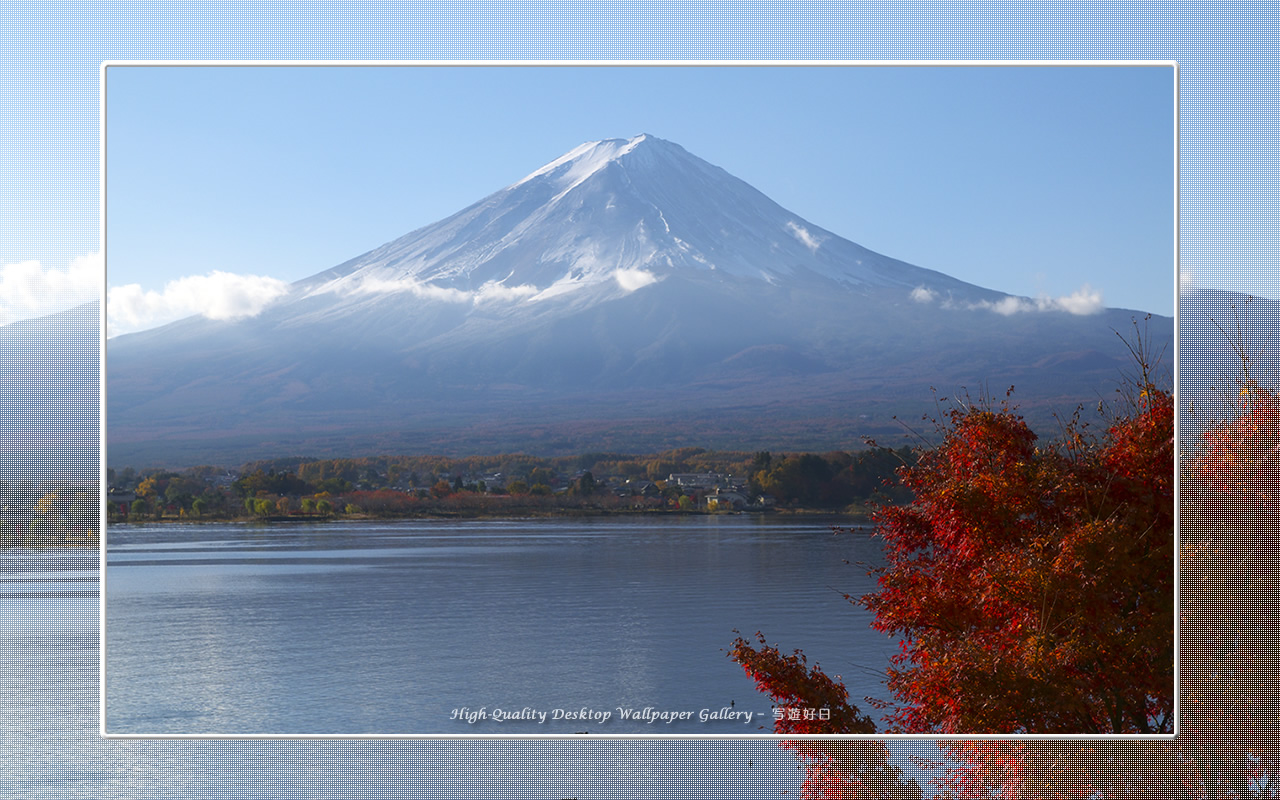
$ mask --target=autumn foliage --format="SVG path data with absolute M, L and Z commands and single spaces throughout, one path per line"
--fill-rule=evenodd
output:
M 876 723 L 850 703 L 846 689 L 839 679 L 829 677 L 816 665 L 810 667 L 804 654 L 799 651 L 787 656 L 757 632 L 758 647 L 739 635 L 729 655 L 741 664 L 760 689 L 774 700 L 774 732 L 801 735 L 841 733 L 874 733 Z M 847 742 L 837 758 L 817 740 L 795 739 L 782 742 L 783 746 L 793 750 L 804 766 L 806 778 L 802 787 L 804 797 L 826 800 L 920 800 L 920 787 L 912 780 L 903 778 L 900 768 L 890 763 L 886 746 L 876 741 Z
M 1236 416 L 1213 425 L 1187 446 L 1181 466 L 1180 505 L 1180 696 L 1178 737 L 1164 740 L 1020 741 L 947 742 L 944 749 L 952 761 L 939 783 L 948 798 L 1044 798 L 1048 800 L 1090 800 L 1094 798 L 1178 798 L 1182 800 L 1237 800 L 1280 797 L 1280 651 L 1275 644 L 1275 609 L 1280 602 L 1280 564 L 1275 543 L 1280 541 L 1280 397 L 1246 381 L 1239 395 Z
M 860 599 L 875 615 L 874 628 L 903 638 L 887 677 L 898 707 L 887 720 L 895 731 L 949 733 L 1151 733 L 1172 731 L 1174 572 L 1172 396 L 1149 384 L 1143 387 L 1133 413 L 1115 419 L 1101 440 L 1093 440 L 1073 420 L 1060 439 L 1045 446 L 1009 406 L 954 409 L 941 444 L 903 472 L 904 483 L 916 494 L 913 504 L 879 509 L 876 520 L 888 562 L 879 575 L 880 591 Z
M 879 508 L 874 518 L 887 558 L 877 575 L 878 591 L 849 599 L 873 612 L 873 627 L 902 642 L 885 676 L 892 698 L 879 702 L 887 731 L 936 734 L 1003 733 L 1097 734 L 1173 732 L 1174 724 L 1175 509 L 1173 396 L 1152 382 L 1145 362 L 1138 377 L 1099 431 L 1071 418 L 1053 441 L 1042 441 L 1009 404 L 982 402 L 956 407 L 939 424 L 937 444 L 920 450 L 918 461 L 899 470 L 912 502 Z M 967 741 L 941 740 L 945 760 L 934 764 L 943 796 L 961 798 L 1214 797 L 1190 787 L 1205 786 L 1196 758 L 1170 741 Z M 785 741 L 800 755 L 806 770 L 805 797 L 913 797 L 914 784 L 900 779 L 882 781 L 876 791 L 866 779 L 886 764 L 874 741 Z M 825 697 L 831 681 L 816 666 L 805 673 L 802 653 L 784 658 L 761 637 L 757 648 L 739 637 L 732 653 L 765 692 L 784 704 Z M 1280 436 L 1261 442 L 1256 427 L 1247 448 L 1237 432 L 1228 449 L 1257 461 L 1260 447 L 1280 464 Z M 1230 477 L 1238 485 L 1251 476 L 1242 466 Z M 827 732 L 862 732 L 865 728 L 851 725 Z M 1280 420 L 1280 403 L 1269 412 Z
M 1232 417 L 1215 423 L 1184 444 L 1179 487 L 1180 642 L 1178 728 L 1176 738 L 1147 739 L 941 740 L 942 760 L 932 763 L 938 797 L 992 800 L 1093 800 L 1097 798 L 1228 800 L 1280 797 L 1280 650 L 1275 643 L 1275 611 L 1280 601 L 1280 397 L 1245 379 Z M 1091 557 L 1119 590 L 1094 580 L 1097 605 L 1083 607 L 1102 621 L 1129 620 L 1135 623 L 1116 643 L 1140 642 L 1144 609 L 1169 596 L 1141 594 L 1125 603 L 1127 582 L 1148 579 L 1155 590 L 1163 586 L 1155 572 L 1140 570 L 1137 556 L 1166 549 L 1150 543 L 1168 518 L 1170 470 L 1164 468 L 1173 407 L 1165 393 L 1139 392 L 1133 413 L 1117 418 L 1101 441 L 1083 448 L 1067 440 L 1054 452 L 1072 467 L 1064 472 L 1092 489 L 1091 502 L 1105 489 L 1107 515 L 1125 547 L 1103 547 L 1106 538 L 1086 534 L 1097 527 L 1098 515 L 1054 566 Z M 867 742 L 823 742 L 823 759 L 807 755 L 806 796 L 814 798 L 853 796 L 838 787 L 867 768 Z M 999 410 L 994 415 L 953 418 L 953 429 L 992 424 L 1031 455 L 1015 421 Z M 1105 691 L 1081 694 L 1102 711 L 1138 707 L 1107 701 L 1107 687 L 1086 670 L 1081 681 L 1063 684 L 1065 689 L 1102 685 Z M 1025 459 L 999 460 L 993 452 L 987 462 L 1011 471 L 1025 486 L 1037 485 Z M 941 447 L 920 469 L 944 468 L 951 453 Z M 964 462 L 979 478 L 970 491 L 995 482 L 982 476 L 982 459 Z M 1148 727 L 1156 727 L 1162 705 L 1148 701 Z M 1169 641 L 1154 625 L 1148 631 L 1150 646 Z M 1032 531 L 1025 505 L 1013 519 Z M 931 554 L 909 551 L 922 566 L 933 563 Z M 1123 666 L 1142 680 L 1141 665 L 1128 660 Z M 902 681 L 909 679 L 912 663 L 897 664 Z M 949 703 L 945 713 L 964 711 L 960 703 Z M 1060 587 L 1073 602 L 1089 601 Z M 1095 711 L 1091 718 L 1125 720 Z M 957 522 L 966 504 L 955 500 Z M 941 542 L 941 533 L 915 532 Z M 1079 665 L 1079 658 L 1060 661 L 1065 666 Z M 1097 655 L 1118 653 L 1096 646 Z M 1141 728 L 1131 712 L 1128 722 Z M 921 708 L 916 719 L 929 719 Z
M 1173 410 L 1171 395 L 1148 383 L 1142 386 L 1130 413 L 1113 418 L 1104 436 L 1093 438 L 1073 419 L 1058 440 L 1044 446 L 1012 408 L 974 405 L 951 411 L 939 445 L 922 453 L 917 464 L 901 469 L 903 484 L 915 494 L 911 504 L 881 507 L 875 517 L 888 562 L 879 571 L 879 592 L 853 599 L 874 613 L 874 628 L 900 638 L 901 648 L 887 671 L 892 710 L 886 718 L 890 731 L 914 733 L 1158 733 L 1172 730 L 1174 641 Z M 766 646 L 756 650 L 739 638 L 732 654 L 767 692 L 784 703 L 830 694 L 829 679 L 816 669 L 806 677 L 800 652 L 788 660 Z M 779 723 L 776 732 L 832 732 L 795 728 Z M 851 723 L 835 732 L 863 732 Z
M 1188 782 L 1199 790 L 1193 797 L 1280 797 L 1280 649 L 1276 645 L 1276 610 L 1280 602 L 1280 397 L 1246 381 L 1239 395 L 1237 417 L 1210 427 L 1184 463 L 1181 489 L 1182 573 L 1181 624 L 1181 701 L 1178 743 Z
M 849 703 L 846 689 L 839 680 L 828 677 L 817 665 L 809 669 L 806 657 L 798 650 L 791 655 L 785 655 L 775 646 L 769 646 L 763 634 L 757 633 L 759 649 L 739 635 L 729 656 L 740 663 L 756 682 L 757 688 L 771 697 L 775 703 L 774 733 L 800 734 L 869 733 L 875 732 L 875 723 Z

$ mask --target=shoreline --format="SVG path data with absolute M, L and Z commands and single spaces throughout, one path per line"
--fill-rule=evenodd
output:
M 492 511 L 443 511 L 413 514 L 357 514 L 244 516 L 240 517 L 163 517 L 159 519 L 108 520 L 107 528 L 129 525 L 180 525 L 234 524 L 283 525 L 310 524 L 349 521 L 390 521 L 444 519 L 481 520 L 509 520 L 640 516 L 647 517 L 714 517 L 777 516 L 785 518 L 804 517 L 830 517 L 848 520 L 852 524 L 866 524 L 870 522 L 870 514 L 865 511 L 851 511 L 831 509 L 773 509 L 754 511 L 693 511 L 662 509 L 583 509 L 543 509 Z

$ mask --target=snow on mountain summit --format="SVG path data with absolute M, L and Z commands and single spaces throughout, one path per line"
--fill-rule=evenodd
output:
M 519 180 L 450 217 L 420 229 L 302 283 L 310 296 L 330 293 L 358 300 L 368 295 L 402 292 L 427 300 L 457 303 L 532 302 L 570 295 L 588 287 L 600 298 L 642 290 L 674 274 L 714 276 L 719 280 L 763 282 L 773 286 L 824 281 L 851 287 L 900 287 L 904 299 L 922 286 L 936 296 L 956 295 L 974 299 L 995 294 L 943 275 L 882 256 L 802 219 L 730 173 L 695 156 L 676 144 L 645 133 L 631 138 L 585 142 Z
M 655 141 L 661 141 L 647 134 L 641 134 L 630 139 L 612 139 L 588 142 L 582 144 L 530 174 L 510 188 L 544 176 L 560 182 L 565 191 L 572 188 L 608 163 L 635 150 L 643 143 L 648 143 L 651 147 Z
M 1017 386 L 1021 403 L 1056 409 L 1065 398 L 1095 397 L 1117 369 L 1114 331 L 1126 328 L 1127 313 L 1111 308 L 1091 317 L 1072 308 L 1042 314 L 1014 313 L 1043 307 L 874 253 L 783 208 L 755 188 L 671 142 L 643 135 L 585 143 L 455 214 L 300 282 L 256 316 L 224 321 L 193 317 L 109 341 L 107 415 L 112 451 L 162 462 L 178 453 L 201 464 L 305 452 L 518 452 L 657 451 L 690 443 L 727 443 L 729 449 L 832 449 L 936 408 L 929 387 Z M 1157 337 L 1172 337 L 1172 320 L 1159 320 Z

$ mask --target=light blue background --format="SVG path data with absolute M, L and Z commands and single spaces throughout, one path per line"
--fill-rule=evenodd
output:
M 4 3 L 0 39 L 0 265 L 34 259 L 54 269 L 98 247 L 98 65 L 113 59 L 1175 59 L 1181 67 L 1181 260 L 1199 284 L 1276 297 L 1277 191 L 1277 14 L 1270 3 L 685 3 L 223 3 L 181 5 L 158 1 L 121 3 Z M 15 739 L 14 716 L 0 712 L 0 740 L 5 751 L 0 793 L 12 797 L 236 797 L 459 796 L 462 786 L 489 797 L 704 797 L 707 785 L 738 781 L 724 796 L 743 796 L 744 761 L 769 768 L 771 777 L 754 783 L 756 797 L 795 796 L 798 780 L 774 745 L 700 742 L 518 742 L 450 743 L 102 741 L 96 738 L 96 663 L 69 654 L 64 671 L 33 677 L 18 670 L 23 653 L 8 653 L 0 703 L 23 703 L 22 692 L 36 692 L 49 713 L 33 724 L 43 735 Z M 93 630 L 97 607 L 81 603 L 33 623 L 52 632 Z M 931 743 L 896 747 L 899 755 L 937 753 Z

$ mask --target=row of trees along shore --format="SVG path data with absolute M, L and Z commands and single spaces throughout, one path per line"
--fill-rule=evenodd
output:
M 1137 375 L 1101 433 L 1092 434 L 1074 418 L 1055 442 L 1039 443 L 1009 404 L 982 403 L 955 411 L 939 424 L 943 443 L 922 452 L 917 464 L 902 471 L 913 502 L 880 509 L 873 520 L 887 552 L 875 592 L 847 599 L 873 612 L 873 627 L 901 638 L 901 648 L 886 673 L 887 698 L 866 698 L 869 714 L 850 701 L 839 676 L 830 676 L 796 649 L 788 654 L 761 635 L 737 638 L 729 653 L 782 710 L 774 731 L 781 734 L 910 733 L 939 735 L 937 757 L 912 756 L 933 784 L 931 797 L 977 800 L 1091 800 L 1106 799 L 1224 800 L 1280 798 L 1280 648 L 1276 644 L 1275 616 L 1280 584 L 1280 397 L 1251 381 L 1245 352 L 1236 413 L 1207 426 L 1174 463 L 1174 406 L 1167 385 L 1157 385 L 1139 338 Z M 796 753 L 806 773 L 802 796 L 808 800 L 919 800 L 923 789 L 890 760 L 886 741 L 795 738 L 780 743 Z M 1180 655 L 1176 738 L 1072 738 L 1064 734 L 1147 734 L 1175 732 L 1175 615 Z M 1053 738 L 965 739 L 980 732 L 1061 734 Z M 1175 468 L 1178 475 L 1180 527 L 1175 541 Z M 1180 568 L 1179 601 L 1175 611 L 1175 568 Z
M 98 545 L 99 498 L 96 486 L 44 485 L 36 489 L 25 481 L 16 486 L 0 481 L 0 548 L 17 547 L 37 547 Z
M 393 456 L 335 459 L 285 459 L 251 462 L 234 473 L 210 465 L 180 471 L 109 469 L 107 479 L 116 496 L 132 494 L 133 500 L 108 507 L 112 521 L 159 519 L 238 519 L 250 517 L 361 515 L 389 517 L 440 514 L 488 514 L 578 511 L 696 510 L 705 508 L 706 487 L 695 489 L 667 479 L 674 474 L 715 474 L 754 501 L 765 495 L 779 507 L 858 513 L 874 500 L 900 501 L 907 495 L 897 480 L 896 468 L 915 459 L 914 449 L 872 448 L 858 452 L 794 453 L 787 454 L 727 452 L 685 448 L 647 456 L 600 453 L 558 458 L 512 455 L 460 458 L 432 456 Z

